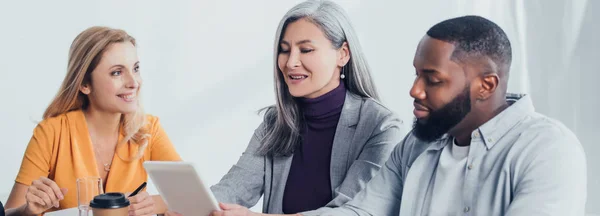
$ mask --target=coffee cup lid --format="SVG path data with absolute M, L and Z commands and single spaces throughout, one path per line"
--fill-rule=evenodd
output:
M 101 194 L 94 197 L 94 198 L 90 203 L 90 207 L 92 208 L 107 209 L 112 209 L 126 207 L 130 205 L 130 203 L 123 193 L 104 193 L 106 194 Z

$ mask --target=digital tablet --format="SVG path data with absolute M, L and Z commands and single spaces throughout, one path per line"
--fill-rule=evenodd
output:
M 183 215 L 208 215 L 213 211 L 220 210 L 216 199 L 209 188 L 203 181 L 192 163 L 186 162 L 162 161 L 147 161 L 143 164 L 151 179 L 160 194 L 166 203 L 169 211 L 177 212 Z

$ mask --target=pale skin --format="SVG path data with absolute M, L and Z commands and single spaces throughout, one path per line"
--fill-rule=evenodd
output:
M 318 26 L 304 19 L 301 19 L 288 25 L 281 41 L 279 51 L 277 64 L 280 71 L 283 75 L 291 95 L 295 97 L 314 98 L 324 95 L 339 86 L 340 82 L 340 72 L 343 66 L 347 64 L 350 59 L 350 51 L 346 42 L 339 48 L 335 48 Z M 235 204 L 220 203 L 219 205 L 222 211 L 213 211 L 210 216 L 251 216 L 266 215 L 277 216 L 277 214 L 268 214 L 252 212 L 246 207 Z M 165 216 L 182 216 L 175 212 L 167 212 Z M 299 80 L 295 80 L 290 76 L 304 76 L 304 78 Z M 300 214 L 288 214 L 295 215 L 300 216 Z
M 84 112 L 91 140 L 96 152 L 95 158 L 98 173 L 105 184 L 109 173 L 104 170 L 104 164 L 113 160 L 119 134 L 119 122 L 122 114 L 134 112 L 138 108 L 137 97 L 142 81 L 139 72 L 139 62 L 135 46 L 129 42 L 110 44 L 103 54 L 99 63 L 91 74 L 91 82 L 82 84 L 79 91 L 88 96 L 90 103 L 88 108 Z M 60 188 L 54 181 L 46 177 L 41 177 L 29 186 L 19 183 L 15 183 L 6 204 L 6 215 L 37 215 L 53 207 L 59 207 L 59 201 L 63 199 L 66 193 L 76 193 L 76 191 L 68 191 L 64 188 Z M 131 204 L 129 215 L 152 215 L 165 212 L 167 207 L 159 195 L 151 196 L 146 192 L 140 192 L 136 196 L 129 198 Z
M 280 43 L 277 65 L 283 76 L 288 87 L 290 94 L 295 97 L 314 98 L 318 97 L 336 88 L 340 82 L 340 72 L 343 66 L 347 64 L 350 59 L 350 51 L 346 42 L 339 48 L 334 48 L 332 43 L 327 39 L 319 27 L 305 19 L 301 19 L 288 25 Z M 292 76 L 304 76 L 305 78 L 298 80 L 292 79 Z

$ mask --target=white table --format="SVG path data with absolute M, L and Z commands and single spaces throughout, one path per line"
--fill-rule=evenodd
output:
M 68 208 L 70 209 L 66 209 L 53 212 L 46 213 L 45 216 L 78 216 L 78 209 L 76 208 Z M 93 216 L 93 214 L 90 210 L 89 216 Z
M 78 216 L 78 210 L 75 206 L 75 208 L 71 208 L 57 211 L 46 213 L 45 216 Z M 92 215 L 91 210 L 90 212 L 90 216 Z

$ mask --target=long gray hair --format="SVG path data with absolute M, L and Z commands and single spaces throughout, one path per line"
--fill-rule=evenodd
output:
M 364 97 L 380 100 L 371 77 L 370 70 L 355 32 L 345 11 L 336 3 L 326 0 L 317 1 L 308 1 L 298 4 L 287 12 L 280 22 L 277 30 L 274 51 L 274 75 L 276 98 L 276 104 L 265 108 L 264 123 L 264 134 L 259 152 L 264 155 L 279 156 L 292 154 L 296 146 L 301 140 L 300 134 L 303 118 L 302 112 L 293 96 L 289 92 L 282 73 L 277 65 L 280 43 L 286 28 L 289 24 L 301 19 L 306 19 L 319 27 L 336 49 L 342 48 L 343 42 L 347 42 L 350 52 L 350 61 L 341 69 L 346 78 L 342 80 L 350 93 Z

